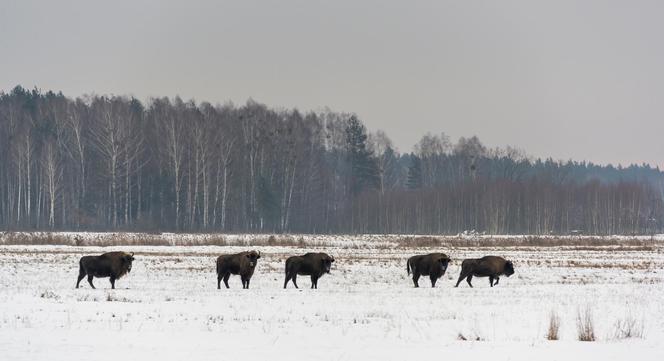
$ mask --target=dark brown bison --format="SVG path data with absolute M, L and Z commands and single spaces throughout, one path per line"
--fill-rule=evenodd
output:
M 330 273 L 331 266 L 334 261 L 334 258 L 325 253 L 308 253 L 301 256 L 295 256 L 287 258 L 285 265 L 285 277 L 284 288 L 286 288 L 290 279 L 297 289 L 298 287 L 296 281 L 298 275 L 309 275 L 311 278 L 311 288 L 317 289 L 317 283 L 319 278 L 326 273 Z
M 414 287 L 419 287 L 418 281 L 421 275 L 428 276 L 430 277 L 432 287 L 434 287 L 438 279 L 444 275 L 451 259 L 446 255 L 442 253 L 433 253 L 425 255 L 418 255 L 410 257 L 407 262 L 407 271 L 410 276 L 412 270 Z
M 515 273 L 512 261 L 508 261 L 501 257 L 495 256 L 486 256 L 479 259 L 467 259 L 462 262 L 462 268 L 459 278 L 455 287 L 458 287 L 459 283 L 465 278 L 470 287 L 473 287 L 471 281 L 473 276 L 480 277 L 489 277 L 491 287 L 498 284 L 500 275 L 510 276 Z
M 231 275 L 240 275 L 242 283 L 243 289 L 249 289 L 250 280 L 253 274 L 259 258 L 261 257 L 259 252 L 253 251 L 247 251 L 234 254 L 222 255 L 217 258 L 216 266 L 218 283 L 218 288 L 219 290 L 222 277 L 226 288 L 229 288 L 228 281 Z
M 94 277 L 101 278 L 110 277 L 110 282 L 113 289 L 115 289 L 115 281 L 131 271 L 134 254 L 130 254 L 125 252 L 111 252 L 96 256 L 85 256 L 80 259 L 79 264 L 80 265 L 78 279 L 75 288 L 79 288 L 80 281 L 87 275 L 90 286 L 94 289 L 95 287 L 92 282 Z

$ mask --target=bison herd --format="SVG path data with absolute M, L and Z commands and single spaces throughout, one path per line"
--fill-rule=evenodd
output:
M 92 281 L 94 277 L 101 278 L 110 277 L 111 287 L 115 289 L 115 281 L 131 271 L 134 254 L 123 252 L 110 252 L 97 256 L 83 256 L 79 262 L 79 273 L 76 285 L 78 289 L 81 280 L 87 275 L 88 281 L 91 287 L 95 288 Z M 318 289 L 318 279 L 330 271 L 335 258 L 325 253 L 307 253 L 300 256 L 293 256 L 286 259 L 284 289 L 290 280 L 297 289 L 297 275 L 310 276 L 312 289 Z M 221 280 L 228 289 L 228 281 L 231 275 L 239 275 L 244 289 L 248 289 L 258 261 L 261 257 L 261 253 L 253 250 L 232 254 L 219 255 L 216 262 L 217 288 L 221 289 Z M 508 277 L 515 273 L 512 262 L 497 256 L 487 256 L 477 259 L 466 259 L 462 261 L 461 270 L 456 287 L 465 279 L 471 288 L 471 281 L 473 277 L 489 277 L 491 288 L 499 283 L 500 276 L 504 275 Z M 436 281 L 445 274 L 451 259 L 443 253 L 432 253 L 428 254 L 411 256 L 406 263 L 406 269 L 409 276 L 412 272 L 412 278 L 415 288 L 419 287 L 418 279 L 422 276 L 429 276 L 432 287 L 435 287 Z

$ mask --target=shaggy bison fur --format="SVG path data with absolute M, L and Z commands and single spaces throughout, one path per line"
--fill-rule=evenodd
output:
M 505 275 L 508 277 L 515 273 L 512 261 L 508 261 L 501 257 L 495 256 L 486 256 L 479 259 L 467 259 L 462 262 L 462 268 L 459 278 L 455 287 L 458 287 L 459 283 L 465 278 L 470 287 L 473 287 L 471 281 L 473 276 L 480 277 L 489 277 L 490 285 L 492 287 L 498 284 L 501 275 Z
M 253 251 L 247 251 L 234 254 L 222 255 L 217 258 L 216 266 L 218 285 L 219 290 L 222 278 L 226 288 L 229 288 L 228 280 L 232 274 L 235 275 L 240 275 L 242 283 L 243 289 L 249 289 L 250 280 L 257 264 L 257 260 L 261 257 L 259 252 Z
M 295 256 L 287 258 L 285 265 L 285 277 L 284 288 L 286 288 L 288 283 L 291 279 L 295 287 L 298 288 L 297 282 L 297 275 L 309 275 L 311 278 L 311 289 L 317 289 L 317 283 L 319 278 L 326 273 L 330 273 L 331 266 L 334 261 L 334 258 L 325 253 L 308 253 L 301 256 Z
M 134 261 L 133 253 L 117 252 L 110 252 L 97 256 L 85 256 L 80 259 L 79 264 L 79 273 L 76 288 L 79 288 L 80 282 L 87 274 L 88 282 L 93 289 L 95 288 L 92 281 L 94 277 L 101 278 L 110 277 L 110 282 L 113 289 L 115 289 L 115 281 L 131 271 L 133 259 Z
M 446 255 L 442 253 L 430 253 L 432 254 L 420 255 L 416 255 L 409 258 L 407 262 L 407 271 L 409 275 L 412 273 L 414 286 L 419 287 L 418 281 L 421 276 L 429 276 L 431 282 L 431 286 L 434 287 L 438 279 L 444 275 L 451 259 Z

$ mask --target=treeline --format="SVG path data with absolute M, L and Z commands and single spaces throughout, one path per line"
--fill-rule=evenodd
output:
M 8 93 L 0 93 L 0 228 L 11 230 L 120 230 L 155 231 L 454 234 L 467 230 L 492 233 L 566 234 L 575 229 L 594 234 L 640 234 L 661 231 L 664 219 L 663 196 L 664 173 L 645 164 L 623 168 L 586 163 L 533 160 L 515 148 L 487 149 L 475 136 L 453 142 L 444 135 L 425 135 L 411 153 L 399 154 L 384 132 L 369 133 L 356 115 L 329 111 L 303 114 L 296 110 L 277 110 L 249 100 L 244 106 L 223 105 L 159 98 L 143 103 L 133 98 L 117 96 L 90 96 L 73 99 L 54 93 L 17 87 Z

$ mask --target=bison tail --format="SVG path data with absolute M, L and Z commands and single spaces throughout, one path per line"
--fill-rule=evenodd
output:
M 411 273 L 410 266 L 410 259 L 408 259 L 407 262 L 406 266 L 408 275 L 412 274 Z

